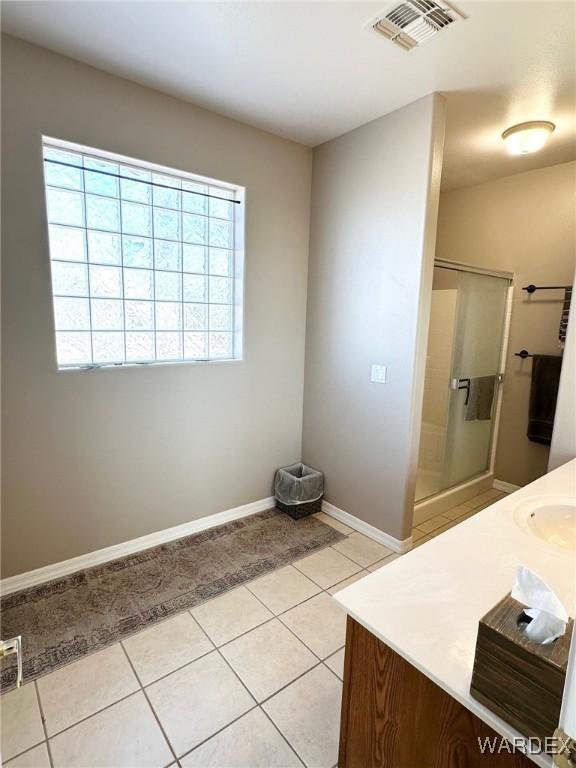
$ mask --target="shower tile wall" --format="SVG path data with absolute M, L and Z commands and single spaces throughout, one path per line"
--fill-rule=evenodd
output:
M 445 447 L 448 416 L 449 394 L 448 383 L 450 374 L 455 324 L 457 289 L 433 289 L 427 356 L 418 475 L 416 499 L 423 498 L 438 491 Z

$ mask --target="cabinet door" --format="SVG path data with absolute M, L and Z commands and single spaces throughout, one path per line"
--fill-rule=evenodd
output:
M 534 763 L 520 753 L 487 755 L 480 752 L 478 739 L 496 739 L 500 744 L 500 737 L 482 721 L 355 621 L 348 617 L 340 739 L 339 768 L 534 768 Z

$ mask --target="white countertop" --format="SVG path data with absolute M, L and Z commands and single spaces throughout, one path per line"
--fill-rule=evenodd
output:
M 545 495 L 574 496 L 576 491 L 576 459 L 517 491 L 336 594 L 335 598 L 352 617 L 504 737 L 521 737 L 517 731 L 473 698 L 469 693 L 479 620 L 512 589 L 517 564 L 525 564 L 542 577 L 556 593 L 573 617 L 576 592 L 576 557 L 574 552 L 550 546 L 518 526 L 513 519 L 513 509 L 524 498 Z M 530 755 L 535 764 L 548 768 L 552 761 L 543 755 Z

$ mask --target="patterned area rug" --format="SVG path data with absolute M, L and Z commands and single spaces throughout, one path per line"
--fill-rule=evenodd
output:
M 24 678 L 27 682 L 128 636 L 169 616 L 190 608 L 235 587 L 342 539 L 343 535 L 313 517 L 294 520 L 274 508 L 261 513 L 165 544 L 7 596 L 0 603 L 3 638 L 22 635 Z M 12 656 L 2 662 L 1 686 L 3 690 L 15 685 L 16 671 Z

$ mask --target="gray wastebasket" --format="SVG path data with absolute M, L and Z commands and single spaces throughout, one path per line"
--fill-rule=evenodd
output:
M 285 512 L 295 519 L 301 518 L 320 511 L 324 488 L 324 473 L 300 463 L 293 465 L 277 470 L 274 483 L 276 503 L 276 507 Z

